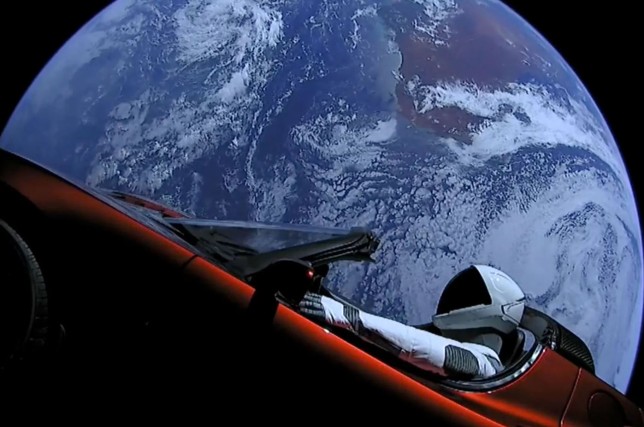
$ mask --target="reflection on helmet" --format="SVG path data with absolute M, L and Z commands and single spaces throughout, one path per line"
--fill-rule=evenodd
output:
M 511 333 L 519 324 L 523 315 L 525 295 L 518 285 L 508 276 L 500 270 L 485 265 L 473 265 L 458 273 L 447 285 L 442 294 L 438 304 L 437 311 L 433 318 L 434 325 L 443 331 L 456 330 L 468 330 L 486 328 L 490 328 L 502 333 Z

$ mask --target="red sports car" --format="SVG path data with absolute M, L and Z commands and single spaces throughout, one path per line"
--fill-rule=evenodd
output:
M 169 412 L 208 416 L 210 420 L 273 421 L 292 423 L 347 422 L 406 422 L 443 426 L 644 426 L 643 412 L 613 388 L 595 376 L 592 357 L 582 341 L 547 315 L 530 308 L 524 318 L 518 341 L 505 343 L 501 354 L 506 370 L 488 380 L 447 380 L 418 369 L 352 335 L 317 323 L 298 313 L 297 304 L 307 290 L 339 298 L 324 287 L 323 278 L 337 261 L 371 262 L 379 241 L 370 231 L 199 219 L 134 195 L 86 187 L 16 155 L 0 149 L 0 377 L 7 409 L 12 402 L 77 411 L 95 409 L 128 414 L 133 410 L 150 417 L 162 417 Z M 415 326 L 432 330 L 432 324 Z

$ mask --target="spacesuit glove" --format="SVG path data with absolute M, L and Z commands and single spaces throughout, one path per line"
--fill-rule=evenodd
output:
M 345 313 L 345 306 L 341 303 L 331 298 L 317 294 L 307 292 L 299 305 L 300 312 L 304 314 L 334 326 L 346 329 L 352 329 L 352 324 L 346 316 Z

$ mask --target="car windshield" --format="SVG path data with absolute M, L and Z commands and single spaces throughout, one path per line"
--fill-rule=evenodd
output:
M 336 237 L 345 236 L 353 231 L 351 229 L 333 228 L 294 224 L 270 223 L 247 221 L 200 219 L 187 218 L 183 219 L 166 219 L 169 224 L 191 230 L 204 229 L 220 242 L 233 242 L 238 245 L 250 248 L 259 253 L 264 253 L 295 246 L 330 239 Z
M 129 193 L 100 188 L 88 188 L 86 190 L 123 209 L 143 223 L 155 229 L 173 240 L 188 244 L 225 269 L 243 279 L 247 279 L 275 262 L 286 259 L 297 260 L 307 262 L 325 277 L 328 272 L 329 265 L 343 261 L 373 261 L 371 256 L 380 244 L 375 235 L 365 228 L 356 227 L 352 228 L 326 227 L 303 224 L 285 224 L 253 221 L 208 219 L 190 217 L 169 207 L 149 199 Z

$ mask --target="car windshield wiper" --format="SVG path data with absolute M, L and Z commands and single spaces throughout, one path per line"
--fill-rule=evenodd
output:
M 134 206 L 144 208 L 150 211 L 156 212 L 164 218 L 183 218 L 188 216 L 184 213 L 174 209 L 140 195 L 126 192 L 101 188 L 93 188 L 93 190 L 97 191 L 104 195 L 108 196 L 121 202 L 125 203 L 129 206 Z

